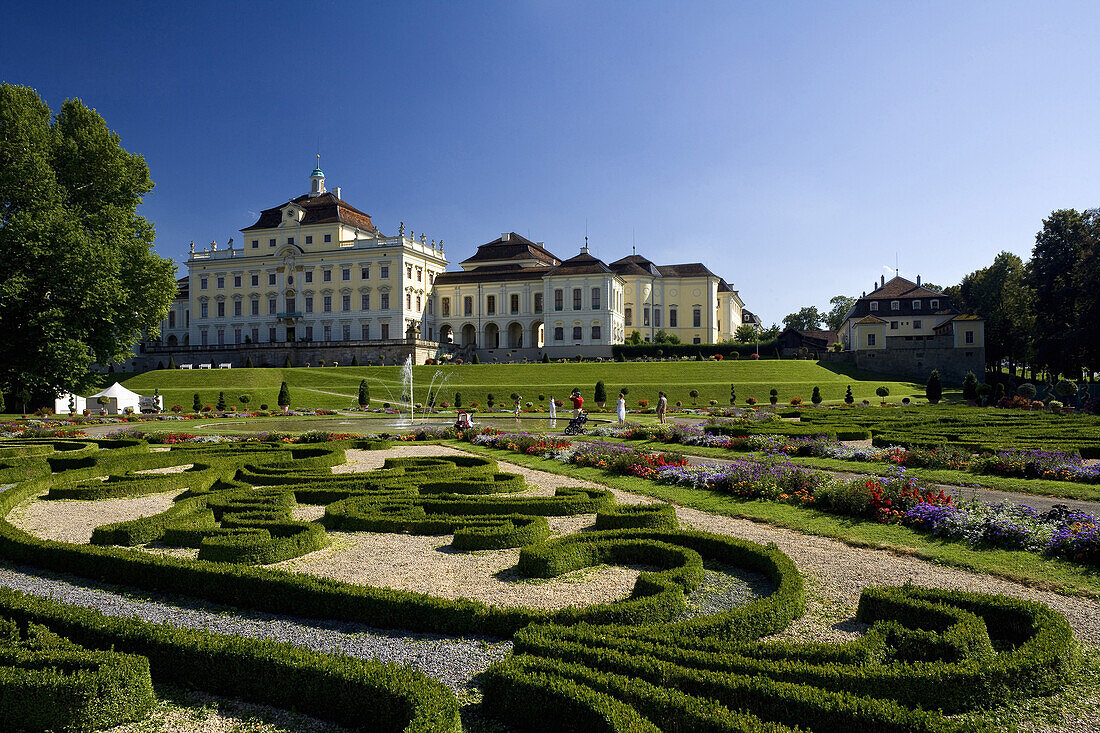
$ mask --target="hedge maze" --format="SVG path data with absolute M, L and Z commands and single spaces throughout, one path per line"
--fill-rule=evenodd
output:
M 501 472 L 493 459 L 469 456 L 388 459 L 380 470 L 333 474 L 348 448 L 384 448 L 387 444 L 359 441 L 291 446 L 257 443 L 178 446 L 154 453 L 143 441 L 0 441 L 1 516 L 29 497 L 94 500 L 182 490 L 169 509 L 157 515 L 98 527 L 87 546 L 46 541 L 0 521 L 0 558 L 151 591 L 176 593 L 252 609 L 416 631 L 513 638 L 514 653 L 482 674 L 482 712 L 514 731 L 833 731 L 984 731 L 966 713 L 1019 697 L 1052 693 L 1072 678 L 1076 656 L 1072 631 L 1066 620 L 1043 605 L 1003 597 L 905 586 L 867 588 L 856 617 L 870 628 L 855 640 L 840 644 L 766 640 L 806 612 L 802 575 L 777 547 L 679 528 L 671 505 L 617 506 L 609 491 L 560 487 L 553 496 L 528 496 L 522 477 Z M 0 588 L 0 730 L 93 730 L 141 718 L 153 703 L 152 682 L 175 682 L 233 697 L 293 709 L 361 731 L 461 731 L 458 699 L 447 687 L 413 669 L 320 653 L 270 641 L 231 637 L 115 617 Z M 520 548 L 517 570 L 526 578 L 551 578 L 604 563 L 644 566 L 628 599 L 554 611 L 506 607 L 352 584 L 264 567 L 327 546 L 326 530 L 452 535 L 455 551 Z M 772 592 L 729 610 L 687 618 L 688 596 L 700 587 L 709 564 L 740 568 L 765 576 Z M 547 517 L 595 513 L 594 531 L 551 538 Z M 160 555 L 138 549 L 148 543 L 199 549 L 197 559 Z M 324 517 L 313 523 L 292 519 L 296 504 L 325 505 Z M 152 474 L 139 471 L 187 464 L 181 473 Z

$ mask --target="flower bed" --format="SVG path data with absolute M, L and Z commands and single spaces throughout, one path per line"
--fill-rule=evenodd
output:
M 993 455 L 984 456 L 976 460 L 971 469 L 978 473 L 1003 476 L 1080 482 L 1085 483 L 1100 483 L 1100 465 L 1086 465 L 1079 452 L 1013 449 L 999 451 Z

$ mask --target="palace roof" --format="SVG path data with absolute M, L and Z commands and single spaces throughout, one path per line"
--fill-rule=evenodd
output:
M 370 216 L 337 197 L 330 191 L 314 197 L 304 194 L 276 207 L 263 210 L 257 222 L 241 231 L 276 228 L 281 223 L 285 207 L 291 202 L 304 210 L 304 215 L 301 221 L 302 225 L 339 223 L 358 228 L 360 230 L 373 232 L 377 231 L 371 220 Z
M 498 239 L 479 246 L 475 254 L 459 264 L 463 266 L 474 265 L 484 262 L 494 262 L 506 260 L 533 260 L 551 266 L 561 265 L 561 260 L 544 248 L 541 244 L 533 242 L 514 232 L 503 233 Z
M 583 251 L 577 255 L 564 261 L 547 274 L 551 276 L 597 274 L 615 274 L 604 262 L 585 251 Z

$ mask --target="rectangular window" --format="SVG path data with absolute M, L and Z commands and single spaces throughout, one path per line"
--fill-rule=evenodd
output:
M 486 313 L 489 315 L 494 315 L 496 311 L 495 306 L 495 295 L 487 295 L 486 298 Z
M 259 329 L 254 326 L 251 330 L 251 339 L 253 343 L 259 343 Z
M 269 273 L 269 277 L 268 279 L 269 285 L 273 286 L 276 285 L 276 273 Z
M 472 302 L 473 298 L 470 296 L 465 296 L 463 299 L 463 303 L 464 315 L 468 316 L 472 315 Z
M 305 326 L 305 341 L 313 341 L 313 326 Z
M 305 283 L 313 283 L 313 271 L 308 269 L 305 273 Z
M 510 294 L 510 312 L 513 314 L 518 314 L 520 310 L 520 296 L 517 294 Z
M 255 316 L 259 316 L 259 300 L 254 298 L 251 302 L 251 315 Z
M 573 326 L 573 341 L 579 341 L 583 339 L 582 330 L 582 326 Z
M 879 302 L 871 302 L 869 305 L 869 310 L 872 311 L 877 311 L 879 310 L 878 305 L 879 307 Z
M 294 237 L 288 237 L 287 240 L 287 244 L 290 245 L 294 245 Z
M 223 329 L 218 329 L 217 334 L 217 342 L 219 346 L 225 345 L 225 333 Z
M 242 277 L 239 275 L 234 275 L 234 287 L 239 289 L 242 285 Z
M 407 275 L 407 279 L 412 279 L 413 274 L 413 270 L 412 265 L 406 265 Z
M 416 268 L 416 278 L 417 282 L 422 282 L 423 276 L 423 270 L 420 268 Z
M 974 332 L 969 330 L 965 332 L 965 344 L 971 344 L 975 343 Z
M 341 301 L 342 307 L 342 311 L 351 311 L 351 298 L 350 294 L 344 294 Z
M 693 327 L 701 327 L 701 310 L 697 308 L 693 310 Z
M 601 340 L 601 326 L 597 325 L 591 326 L 591 336 L 592 340 Z
M 361 293 L 361 310 L 365 311 L 369 310 L 370 306 L 369 297 L 369 293 Z
M 341 277 L 342 281 L 350 281 L 350 272 L 351 272 L 350 268 L 342 268 Z
M 554 307 L 555 311 L 563 311 L 563 289 L 554 289 Z
M 921 310 L 921 301 L 919 300 L 913 300 L 912 303 L 912 308 L 914 311 Z
M 643 326 L 650 326 L 651 320 L 651 314 L 650 309 L 647 305 L 643 310 Z
M 591 289 L 591 306 L 592 310 L 600 310 L 601 294 L 600 288 L 596 287 Z
M 201 333 L 201 346 L 208 346 L 208 332 L 204 329 Z
M 269 247 L 275 247 L 276 245 L 276 240 L 275 238 L 271 238 L 270 240 L 269 238 Z M 271 340 L 273 341 L 276 339 L 272 338 Z
M 251 243 L 251 247 L 254 249 L 258 248 L 258 240 L 252 240 Z
M 268 337 L 269 335 L 268 341 L 273 343 L 277 341 L 276 330 L 274 327 L 270 327 Z
M 234 302 L 234 316 L 242 316 L 242 303 L 239 299 Z
M 422 307 L 422 296 L 418 294 L 416 297 L 416 310 L 417 312 L 421 311 Z
M 342 339 L 345 341 L 351 341 L 351 328 L 350 324 L 343 324 L 342 329 Z
M 669 327 L 673 328 L 677 327 L 678 318 L 677 317 L 677 308 L 670 308 L 669 313 Z
M 252 274 L 251 277 L 250 281 L 252 286 L 254 287 L 258 286 L 259 278 L 258 274 Z
M 662 312 L 661 308 L 655 307 L 653 311 L 653 321 L 654 327 L 658 328 L 662 328 Z
M 305 306 L 305 313 L 313 313 L 313 300 L 312 296 L 307 296 L 304 298 Z
M 222 300 L 217 303 L 217 317 L 222 319 L 225 315 L 225 304 Z
M 332 312 L 332 295 L 324 295 L 323 298 L 323 312 Z
M 867 333 L 867 346 L 876 346 L 876 333 Z
M 168 315 L 168 328 L 174 328 L 176 324 L 176 314 L 174 311 L 170 311 Z
M 701 338 L 699 337 L 694 337 L 693 340 L 693 344 L 700 344 L 701 342 Z
M 331 326 L 327 325 L 323 325 L 323 340 L 327 342 L 331 340 Z
M 939 308 L 939 300 L 931 300 L 930 303 L 930 309 L 935 310 Z
M 268 315 L 275 315 L 277 311 L 277 304 L 276 299 L 270 297 L 269 302 Z
M 626 326 L 632 326 L 632 308 L 628 307 L 624 309 L 624 320 Z
M 450 316 L 450 297 L 445 297 L 441 299 L 441 312 L 444 317 Z
M 369 266 L 362 266 L 361 269 L 361 279 L 369 279 L 370 270 Z
M 389 292 L 383 292 L 380 296 L 380 308 L 383 310 L 389 310 L 390 306 L 389 299 Z
M 389 269 L 388 265 L 380 265 L 379 271 L 380 273 L 380 278 L 385 279 L 389 279 Z
M 918 330 L 922 328 L 922 320 L 917 319 L 919 320 L 914 320 L 912 325 L 915 330 Z
M 564 327 L 555 327 L 554 332 L 554 341 L 564 341 Z
M 361 324 L 361 340 L 370 340 L 370 332 L 369 334 L 370 324 Z
M 898 321 L 892 321 L 891 320 L 890 325 L 891 330 L 896 330 L 900 327 Z
M 204 277 L 200 279 L 200 290 L 204 290 L 208 289 L 208 279 Z
M 208 303 L 204 302 L 200 304 L 200 317 L 204 319 L 208 317 Z
M 900 310 L 900 301 L 894 300 L 896 301 L 891 301 L 891 310 L 894 311 Z
M 235 340 L 234 343 L 238 344 L 242 343 L 242 329 L 236 328 L 234 332 L 234 336 Z
M 225 280 L 224 276 L 218 276 L 217 279 L 217 288 L 222 289 L 225 287 Z
M 381 339 L 385 340 L 389 340 L 389 324 L 384 322 L 381 326 Z
M 296 311 L 296 299 L 291 297 L 285 298 L 286 313 L 291 314 Z
M 543 313 L 543 293 L 535 293 L 533 298 L 534 304 L 533 309 L 535 313 Z
M 326 243 L 330 243 L 331 241 L 331 234 L 325 234 L 324 237 L 324 242 Z
M 322 280 L 325 282 L 330 282 L 332 274 L 330 269 L 323 270 L 323 275 Z
M 427 311 L 429 315 L 434 315 L 434 298 L 429 297 L 427 301 Z M 418 298 L 419 301 L 419 295 Z
M 582 307 L 582 290 L 579 288 L 574 288 L 572 294 L 572 302 L 573 300 L 572 309 L 575 310 L 580 310 Z
M 313 239 L 312 235 L 307 235 L 305 238 L 305 242 L 307 245 L 312 244 Z

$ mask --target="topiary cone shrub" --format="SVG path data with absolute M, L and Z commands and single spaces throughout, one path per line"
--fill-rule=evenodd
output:
M 777 404 L 778 400 L 778 390 L 774 388 L 769 391 L 769 400 L 772 405 Z
M 926 397 L 930 403 L 934 405 L 939 403 L 942 398 L 942 386 L 938 370 L 933 370 L 930 375 L 926 387 Z
M 963 383 L 963 398 L 969 403 L 975 403 L 978 399 L 978 385 L 977 380 L 973 372 L 968 372 Z
M 844 402 L 849 405 L 852 405 L 854 402 L 854 397 L 852 393 L 851 385 L 848 385 L 846 391 L 845 397 L 844 398 Z
M 289 390 L 287 383 L 284 380 L 281 384 L 277 399 L 277 404 L 284 409 L 284 413 L 289 407 L 291 402 Z
M 606 388 L 604 382 L 600 381 L 597 381 L 594 391 L 594 400 L 600 408 L 604 408 L 606 404 L 607 398 Z
M 819 405 L 822 401 L 822 395 L 821 397 L 819 386 L 814 386 L 811 397 L 811 403 L 815 405 Z

